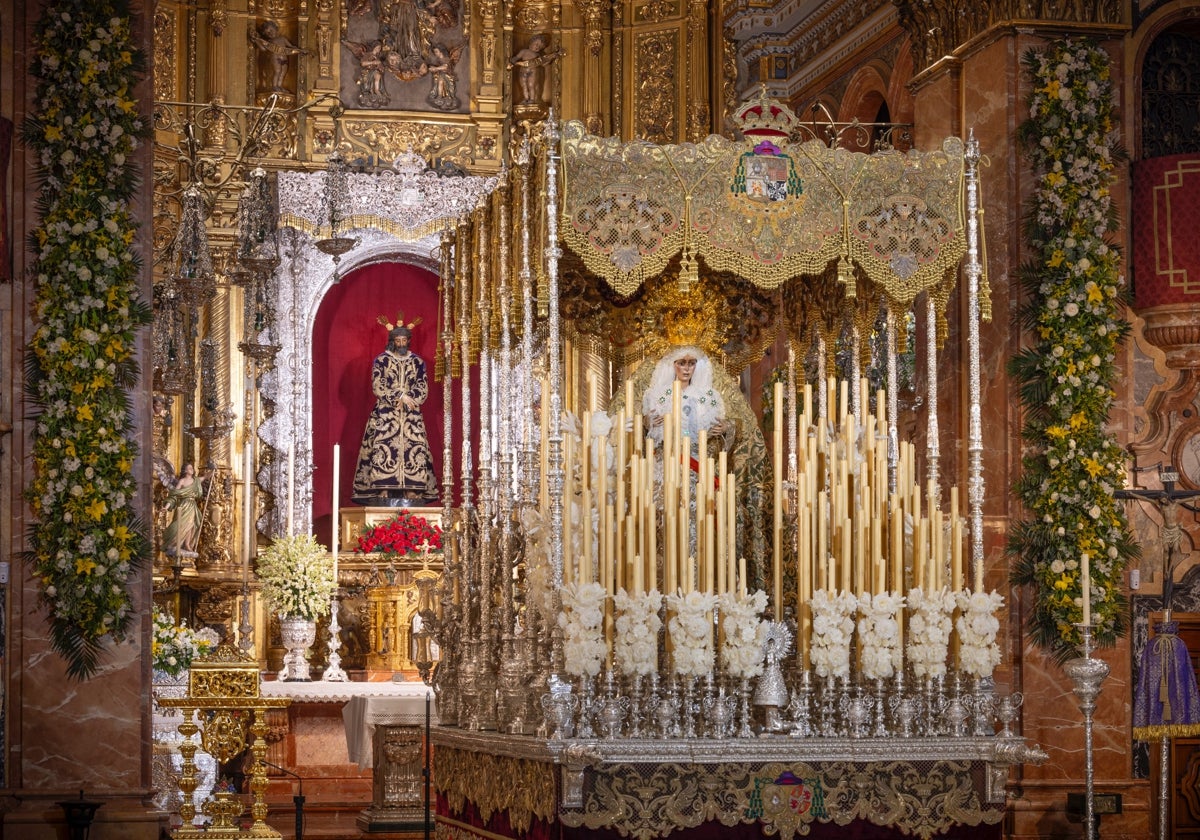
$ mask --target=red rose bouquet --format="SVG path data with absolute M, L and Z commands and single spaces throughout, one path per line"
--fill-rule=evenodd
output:
M 371 527 L 358 537 L 357 553 L 378 553 L 401 556 L 422 550 L 427 543 L 429 551 L 441 550 L 442 546 L 442 529 L 423 518 L 406 511 L 402 511 L 393 518 Z

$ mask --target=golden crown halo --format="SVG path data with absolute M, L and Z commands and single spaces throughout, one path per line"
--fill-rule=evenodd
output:
M 646 349 L 656 352 L 672 346 L 685 345 L 699 347 L 711 356 L 721 357 L 724 331 L 721 319 L 721 296 L 712 294 L 706 278 L 702 277 L 685 291 L 675 278 L 664 277 L 648 297 L 647 306 L 658 329 L 647 330 L 647 337 L 662 337 L 658 342 L 651 339 L 650 344 L 657 345 Z
M 390 332 L 398 326 L 402 326 L 410 331 L 421 323 L 424 319 L 419 315 L 410 322 L 404 324 L 402 311 L 399 311 L 394 323 L 388 319 L 386 315 L 379 315 L 376 322 L 383 326 Z

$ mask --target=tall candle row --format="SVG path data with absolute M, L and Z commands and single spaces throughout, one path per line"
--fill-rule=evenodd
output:
M 957 488 L 950 488 L 945 509 L 939 487 L 918 478 L 916 449 L 911 442 L 900 442 L 896 464 L 888 464 L 885 390 L 877 390 L 873 414 L 865 379 L 857 385 L 858 416 L 851 409 L 850 383 L 831 379 L 825 384 L 830 403 L 829 417 L 814 415 L 812 384 L 803 386 L 795 436 L 785 434 L 786 416 L 782 383 L 776 384 L 772 430 L 772 554 L 763 560 L 776 620 L 790 603 L 795 609 L 799 627 L 797 653 L 807 661 L 812 622 L 810 601 L 815 590 L 846 591 L 856 595 L 963 589 L 965 528 Z M 565 435 L 565 499 L 577 508 L 575 532 L 564 528 L 564 574 L 566 582 L 599 581 L 610 596 L 618 590 L 722 593 L 747 588 L 746 558 L 737 553 L 738 485 L 729 454 L 702 430 L 695 444 L 685 435 L 678 395 L 664 418 L 661 444 L 648 434 L 630 382 L 625 382 L 625 398 L 609 432 L 593 424 L 608 423 L 596 409 L 596 384 L 588 380 L 588 410 L 580 424 L 581 436 Z M 795 482 L 784 482 L 785 439 L 797 440 Z M 794 591 L 785 591 L 785 568 L 794 562 Z M 793 532 L 796 540 L 790 550 L 784 541 Z M 980 592 L 983 583 L 977 574 L 973 587 Z M 888 479 L 895 469 L 895 491 Z
M 695 446 L 682 432 L 681 408 L 677 398 L 664 420 L 662 444 L 643 432 L 645 420 L 633 406 L 632 383 L 627 383 L 625 404 L 612 419 L 612 430 L 606 435 L 593 432 L 593 418 L 604 417 L 596 412 L 595 389 L 589 379 L 589 410 L 580 424 L 581 436 L 567 435 L 564 443 L 566 484 L 564 498 L 578 505 L 582 539 L 573 540 L 569 528 L 564 533 L 564 581 L 599 581 L 610 595 L 621 589 L 635 593 L 659 589 L 666 592 L 702 591 L 718 594 L 746 586 L 746 567 L 736 550 L 737 483 L 724 448 L 711 446 L 707 432 L 701 431 Z M 611 455 L 615 464 L 612 470 L 605 468 Z
M 896 467 L 896 491 L 890 491 L 885 419 L 886 393 L 881 389 L 876 394 L 877 413 L 864 412 L 861 424 L 848 408 L 848 383 L 829 380 L 828 393 L 839 395 L 837 421 L 812 416 L 812 386 L 805 384 L 798 419 L 797 478 L 793 505 L 797 535 L 797 602 L 803 604 L 811 597 L 813 588 L 875 594 L 886 591 L 903 592 L 915 586 L 930 592 L 948 586 L 958 591 L 963 586 L 964 519 L 960 514 L 957 488 L 951 488 L 949 510 L 943 511 L 939 491 L 931 482 L 922 485 L 915 472 L 915 449 L 910 442 L 902 442 Z M 787 492 L 777 470 L 774 491 L 776 512 L 784 508 Z M 867 406 L 867 394 L 861 394 L 860 405 Z

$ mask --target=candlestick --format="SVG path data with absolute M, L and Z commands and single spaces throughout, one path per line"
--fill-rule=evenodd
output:
M 338 576 L 338 553 L 340 537 L 339 512 L 340 444 L 335 444 L 333 448 L 331 549 L 334 587 L 330 608 L 328 652 L 328 666 L 321 677 L 324 682 L 345 682 L 349 678 L 341 666 L 340 647 L 339 602 L 337 586 Z
M 1081 562 L 1082 569 L 1081 573 L 1082 607 L 1082 624 L 1086 626 L 1091 626 L 1091 615 L 1090 592 L 1091 588 L 1090 577 L 1090 555 L 1085 551 L 1082 555 Z
M 727 529 L 726 538 L 727 542 L 726 551 L 729 570 L 727 583 L 729 591 L 736 591 L 736 572 L 737 552 L 736 533 L 737 529 L 736 510 L 736 479 L 733 473 L 729 471 L 722 479 L 726 484 L 726 492 L 725 499 L 727 507 L 726 512 Z
M 1078 628 L 1082 636 L 1081 656 L 1070 660 L 1063 667 L 1072 682 L 1073 690 L 1084 718 L 1085 750 L 1085 823 L 1084 837 L 1090 840 L 1098 835 L 1094 831 L 1095 816 L 1094 807 L 1094 765 L 1093 718 L 1102 684 L 1110 672 L 1110 665 L 1091 656 L 1091 625 L 1085 620 Z
M 335 443 L 333 449 L 332 494 L 331 525 L 331 547 L 333 574 L 336 588 L 338 576 L 338 557 L 340 538 L 339 505 L 340 455 L 340 444 Z
M 952 588 L 956 593 L 963 588 L 963 572 L 961 543 L 962 525 L 959 515 L 958 487 L 953 485 L 950 489 L 951 533 L 952 542 L 951 549 L 951 564 Z

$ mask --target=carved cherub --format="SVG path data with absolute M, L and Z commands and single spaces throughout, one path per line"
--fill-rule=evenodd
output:
M 342 39 L 342 43 L 349 49 L 359 63 L 360 72 L 357 83 L 361 93 L 380 95 L 384 94 L 383 83 L 383 44 L 381 40 L 368 44 Z
M 274 20 L 268 20 L 261 24 L 257 33 L 251 36 L 253 43 L 262 51 L 270 54 L 273 67 L 271 89 L 275 91 L 284 91 L 283 83 L 291 56 L 296 55 L 307 55 L 309 52 L 291 43 L 288 38 L 280 33 L 279 25 Z
M 517 68 L 516 74 L 522 97 L 518 105 L 543 105 L 542 95 L 544 74 L 542 68 L 566 53 L 561 48 L 545 51 L 548 44 L 548 38 L 540 33 L 532 36 L 525 48 L 520 50 L 507 61 L 507 69 Z
M 431 89 L 428 98 L 429 102 L 439 109 L 446 111 L 455 110 L 459 105 L 457 94 L 457 79 L 455 68 L 465 48 L 465 43 L 454 47 L 447 47 L 440 44 L 431 45 L 428 60 L 428 70 L 431 75 Z

